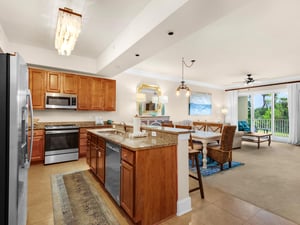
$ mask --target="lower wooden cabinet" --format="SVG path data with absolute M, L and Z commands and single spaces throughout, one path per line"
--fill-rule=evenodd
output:
M 33 147 L 32 151 L 31 162 L 43 162 L 44 160 L 44 130 L 34 130 L 33 137 Z M 29 132 L 28 141 L 28 151 L 30 151 L 31 134 L 31 132 Z
M 90 167 L 93 173 L 96 174 L 97 164 L 97 136 L 92 134 L 91 133 L 90 149 Z
M 88 132 L 88 136 L 90 141 L 89 147 L 90 146 L 89 150 L 90 152 L 90 156 L 86 158 L 88 159 L 89 158 L 87 161 L 92 171 L 99 179 L 102 183 L 104 183 L 105 173 L 105 140 L 93 134 L 89 133 Z
M 90 146 L 88 144 L 89 139 L 88 138 L 88 134 L 87 130 L 89 129 L 100 128 L 110 128 L 113 126 L 111 125 L 98 125 L 94 127 L 84 127 L 80 128 L 79 146 L 79 156 L 82 157 L 87 157 L 87 160 L 90 160 Z
M 91 134 L 89 133 L 87 133 L 86 138 L 86 144 L 87 142 L 86 147 L 86 161 L 89 166 L 91 165 L 91 150 L 90 152 L 91 144 Z M 80 148 L 79 151 L 80 153 Z M 80 141 L 81 143 L 81 140 Z
M 104 184 L 105 174 L 105 140 L 102 138 L 98 137 L 97 154 L 97 164 L 96 175 L 103 184 Z
M 134 167 L 128 163 L 126 161 L 122 160 L 121 167 L 121 175 L 122 173 L 121 180 L 121 205 L 122 207 L 131 218 L 133 218 L 134 214 Z
M 79 137 L 79 157 L 83 157 L 87 155 L 87 140 L 88 142 L 87 135 L 87 128 L 80 128 L 79 133 L 80 134 Z
M 156 224 L 164 219 L 175 215 L 177 210 L 177 173 L 176 146 L 168 146 L 144 150 L 131 151 L 130 149 L 122 148 L 121 163 L 121 206 L 134 223 L 139 223 L 146 225 Z

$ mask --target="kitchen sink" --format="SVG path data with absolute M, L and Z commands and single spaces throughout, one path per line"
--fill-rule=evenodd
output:
M 110 129 L 109 131 L 108 129 L 105 131 L 97 131 L 97 133 L 106 134 L 110 134 L 122 136 L 126 136 L 126 133 L 123 131 L 118 130 L 114 129 Z

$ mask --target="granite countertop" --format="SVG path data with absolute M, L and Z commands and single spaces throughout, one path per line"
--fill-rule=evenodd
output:
M 122 146 L 134 151 L 162 147 L 168 146 L 177 145 L 176 141 L 175 141 L 171 139 L 160 137 L 154 137 L 150 136 L 144 137 L 129 137 L 129 133 L 123 134 L 119 132 L 116 133 L 114 129 L 107 129 L 103 128 L 105 129 L 88 129 L 88 131 L 96 135 L 105 139 L 121 145 Z
M 80 127 L 81 128 L 85 128 L 102 127 L 110 127 L 113 125 L 106 124 L 106 123 L 102 125 L 97 125 L 96 126 L 95 121 L 71 121 L 67 122 L 40 122 L 34 123 L 34 129 L 44 129 L 45 125 L 59 125 L 74 124 Z M 28 124 L 29 126 L 31 125 L 29 124 Z

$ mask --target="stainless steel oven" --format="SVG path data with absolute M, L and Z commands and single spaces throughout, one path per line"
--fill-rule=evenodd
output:
M 61 125 L 57 126 L 49 125 L 45 125 L 45 159 L 44 164 L 49 164 L 74 160 L 78 160 L 79 156 L 78 141 L 79 143 L 79 127 L 75 125 Z

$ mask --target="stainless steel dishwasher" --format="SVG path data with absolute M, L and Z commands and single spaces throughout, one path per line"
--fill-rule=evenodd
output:
M 121 146 L 115 143 L 108 141 L 106 141 L 105 164 L 105 187 L 106 189 L 111 195 L 118 205 L 120 205 L 120 177 L 121 161 L 120 163 Z

